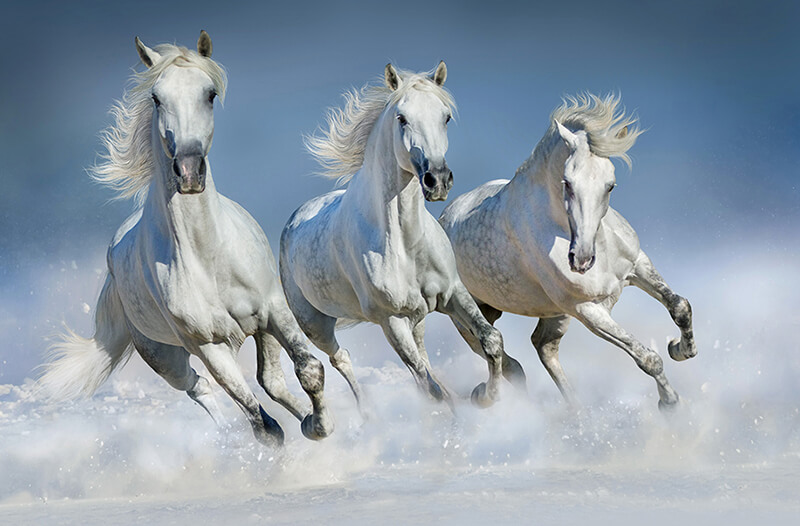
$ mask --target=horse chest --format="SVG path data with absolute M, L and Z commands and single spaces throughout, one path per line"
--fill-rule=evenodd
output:
M 424 274 L 418 267 L 417 262 L 404 255 L 386 254 L 371 252 L 364 255 L 364 270 L 367 277 L 368 289 L 362 296 L 366 296 L 367 301 L 361 301 L 368 311 L 388 311 L 394 314 L 402 314 L 420 319 L 433 309 L 431 302 L 435 308 L 435 293 L 427 283 Z

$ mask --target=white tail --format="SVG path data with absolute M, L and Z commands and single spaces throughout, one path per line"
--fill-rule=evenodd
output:
M 124 312 L 112 278 L 109 274 L 98 299 L 95 322 L 95 336 L 91 339 L 83 338 L 67 327 L 65 333 L 50 347 L 47 362 L 43 366 L 44 372 L 38 381 L 39 392 L 53 400 L 62 400 L 91 396 L 108 378 L 114 369 L 127 362 L 132 352 L 131 338 L 126 326 Z

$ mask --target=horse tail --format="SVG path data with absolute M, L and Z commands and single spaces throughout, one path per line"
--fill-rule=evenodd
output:
M 83 338 L 67 327 L 65 332 L 50 346 L 46 363 L 41 367 L 45 370 L 38 381 L 38 391 L 51 400 L 64 400 L 91 396 L 108 378 L 114 369 L 127 362 L 133 351 L 131 336 L 126 325 L 124 311 L 112 277 L 108 275 L 98 300 L 95 318 L 95 333 L 92 339 Z

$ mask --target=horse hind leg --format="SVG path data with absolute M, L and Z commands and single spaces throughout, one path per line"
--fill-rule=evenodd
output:
M 559 346 L 561 339 L 567 331 L 570 320 L 568 315 L 550 318 L 541 318 L 531 336 L 531 341 L 538 354 L 541 361 L 546 370 L 553 380 L 567 403 L 573 408 L 577 408 L 579 405 L 573 389 L 568 381 L 558 358 Z
M 172 387 L 178 390 L 183 391 L 209 414 L 217 426 L 224 427 L 226 423 L 214 396 L 210 382 L 204 377 L 198 374 L 190 364 L 190 354 L 182 347 L 165 344 L 148 339 L 135 329 L 131 328 L 135 348 L 146 363 Z
M 207 343 L 191 347 L 191 352 L 199 357 L 217 382 L 243 411 L 251 424 L 255 436 L 258 441 L 268 446 L 282 446 L 284 441 L 284 434 L 279 424 L 266 413 L 249 387 L 236 361 L 235 356 L 236 349 L 228 344 Z
M 282 272 L 281 275 L 287 302 L 298 324 L 314 345 L 328 355 L 330 363 L 344 378 L 348 384 L 356 400 L 357 406 L 362 418 L 368 419 L 368 415 L 365 409 L 365 402 L 361 388 L 355 377 L 349 353 L 346 349 L 340 347 L 335 335 L 335 331 L 337 319 L 326 315 L 309 303 L 287 273 Z
M 520 363 L 503 350 L 503 360 L 502 365 L 503 375 L 514 387 L 527 394 L 527 384 L 526 375 Z M 455 319 L 453 319 L 456 329 L 472 350 L 474 352 L 486 360 L 486 356 L 479 339 L 474 336 L 471 331 Z M 495 322 L 500 318 L 503 312 L 487 304 L 478 303 L 478 307 L 490 325 L 494 326 Z
M 286 406 L 301 422 L 301 430 L 306 437 L 312 440 L 319 440 L 328 436 L 333 432 L 334 422 L 323 396 L 325 376 L 324 367 L 307 349 L 305 338 L 288 308 L 284 306 L 282 309 L 274 309 L 268 330 L 272 333 L 267 340 L 270 345 L 266 348 L 270 354 L 267 361 L 271 370 L 263 370 L 278 381 L 270 383 L 270 378 L 265 378 L 260 369 L 259 376 L 269 394 L 275 398 L 271 389 L 277 388 L 295 409 Z M 310 414 L 298 399 L 290 394 L 286 388 L 285 379 L 279 361 L 281 345 L 285 348 L 294 365 L 295 374 L 311 402 L 312 409 Z
M 629 278 L 631 283 L 641 289 L 664 305 L 675 323 L 681 331 L 681 337 L 672 339 L 668 345 L 668 352 L 671 358 L 677 361 L 682 361 L 693 357 L 697 354 L 697 350 L 694 338 L 692 324 L 692 311 L 690 303 L 687 299 L 676 294 L 671 290 L 645 253 L 641 252 L 635 266 L 633 275 Z

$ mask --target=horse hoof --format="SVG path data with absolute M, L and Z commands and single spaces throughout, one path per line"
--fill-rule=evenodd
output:
M 317 441 L 325 438 L 333 432 L 333 425 L 325 425 L 320 421 L 323 419 L 315 418 L 315 414 L 308 414 L 301 423 L 301 429 L 302 433 L 307 439 Z
M 679 400 L 677 396 L 674 401 L 666 401 L 659 399 L 658 406 L 659 409 L 662 414 L 669 414 L 667 415 L 673 414 L 677 411 L 678 405 Z
M 483 382 L 476 386 L 473 390 L 471 394 L 471 402 L 476 406 L 480 408 L 487 408 L 494 404 L 495 400 L 487 392 L 487 386 L 485 382 Z
M 671 358 L 676 361 L 683 361 L 696 356 L 697 352 L 694 346 L 687 350 L 682 347 L 687 347 L 682 344 L 681 338 L 673 338 L 668 345 L 668 352 Z
M 277 421 L 272 418 L 261 408 L 261 413 L 262 427 L 253 422 L 254 433 L 257 440 L 263 444 L 270 447 L 283 447 L 285 438 L 284 433 Z

